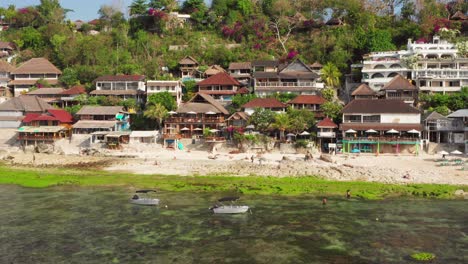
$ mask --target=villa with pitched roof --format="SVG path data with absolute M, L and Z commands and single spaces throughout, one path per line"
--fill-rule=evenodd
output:
M 245 113 L 247 113 L 249 116 L 253 114 L 256 108 L 259 108 L 268 109 L 276 113 L 280 113 L 285 112 L 287 108 L 287 104 L 285 104 L 281 102 L 274 98 L 255 98 L 250 101 L 242 106 L 241 107 Z
M 93 106 L 85 105 L 75 114 L 80 120 L 73 125 L 73 133 L 80 134 L 89 134 L 94 132 L 103 131 L 122 131 L 130 129 L 130 118 L 128 113 L 124 111 L 122 106 Z
M 377 93 L 366 84 L 360 84 L 351 94 L 351 96 L 353 100 L 366 99 L 377 99 L 378 96 Z
M 254 84 L 254 92 L 260 97 L 266 97 L 266 96 L 278 93 L 311 94 L 317 94 L 319 90 L 324 87 L 323 83 L 319 82 L 319 75 L 315 72 L 299 59 L 297 59 L 288 64 L 282 64 L 277 61 L 253 61 L 252 63 Z
M 230 75 L 241 83 L 245 85 L 246 85 L 250 84 L 252 68 L 251 70 L 251 66 L 252 67 L 250 62 L 233 62 L 229 64 L 229 66 L 228 70 Z
M 338 127 L 338 125 L 333 122 L 330 118 L 326 117 L 322 120 L 320 121 L 316 124 L 317 130 L 318 128 L 317 136 L 319 143 L 319 147 L 322 151 L 327 150 L 329 150 L 328 145 L 329 144 L 335 142 L 336 142 L 336 135 L 335 131 Z
M 36 96 L 23 96 L 25 95 L 17 97 L 11 98 L 11 99 L 0 104 L 0 128 L 16 128 L 20 127 L 22 121 L 26 115 L 31 113 L 38 114 L 46 113 L 48 109 L 53 109 L 53 106 L 52 106 L 40 98 Z
M 164 121 L 164 128 L 165 138 L 169 137 L 178 138 L 176 137 L 190 138 L 193 136 L 202 136 L 205 129 L 216 130 L 220 130 L 226 126 L 226 122 L 225 118 L 230 114 L 221 104 L 208 94 L 204 93 L 198 93 L 187 102 L 180 105 L 175 113 L 173 113 Z
M 240 89 L 242 85 L 235 79 L 226 72 L 221 72 L 204 80 L 197 83 L 199 93 L 208 94 L 216 100 L 220 102 L 228 102 L 232 101 L 232 97 L 237 94 L 249 93 L 247 89 Z
M 319 119 L 323 118 L 323 114 L 320 108 L 320 106 L 326 102 L 326 100 L 322 97 L 318 95 L 298 95 L 298 96 L 286 103 L 294 109 L 305 109 L 311 111 L 315 114 L 315 117 Z
M 352 101 L 343 108 L 342 113 L 342 117 L 343 123 L 338 126 L 343 136 L 343 148 L 345 152 L 361 152 L 384 153 L 400 153 L 404 150 L 417 155 L 419 151 L 419 140 L 422 127 L 420 123 L 421 119 L 420 111 L 416 108 L 400 100 L 382 99 L 378 100 L 368 99 L 362 99 Z
M 199 64 L 194 58 L 190 56 L 187 56 L 185 57 L 179 61 L 179 69 L 181 73 L 181 78 L 194 78 L 196 77 L 199 65 Z
M 14 96 L 18 96 L 24 93 L 27 93 L 30 89 L 36 85 L 38 81 L 43 80 L 50 85 L 54 85 L 58 84 L 58 79 L 62 72 L 55 66 L 51 62 L 44 58 L 32 58 L 21 65 L 15 69 L 11 73 L 11 80 L 8 85 L 13 88 L 14 92 Z
M 402 76 L 397 74 L 391 81 L 384 85 L 384 87 L 380 90 L 385 93 L 384 98 L 391 100 L 402 100 L 406 103 L 411 104 L 415 104 L 418 97 L 418 88 L 409 81 Z

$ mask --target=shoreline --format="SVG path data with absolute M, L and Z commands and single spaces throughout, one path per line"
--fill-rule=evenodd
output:
M 351 190 L 352 196 L 363 199 L 382 199 L 394 197 L 408 197 L 446 199 L 468 198 L 468 185 L 428 184 L 395 184 L 359 181 L 336 181 L 320 178 L 316 176 L 288 177 L 276 177 L 254 176 L 244 177 L 220 175 L 194 176 L 161 175 L 155 174 L 130 174 L 119 172 L 111 172 L 103 170 L 96 170 L 60 167 L 34 168 L 23 166 L 12 166 L 0 164 L 0 184 L 12 184 L 24 187 L 43 188 L 58 186 L 101 187 L 120 187 L 132 189 L 143 188 L 153 188 L 168 191 L 215 192 L 228 192 L 242 194 L 273 195 L 287 195 L 296 196 L 301 195 L 324 196 L 344 196 L 347 189 Z

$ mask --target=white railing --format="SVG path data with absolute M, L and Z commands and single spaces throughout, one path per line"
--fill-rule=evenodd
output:
M 317 84 L 319 83 L 313 82 L 256 82 L 255 86 L 256 85 L 258 87 L 317 87 Z
M 317 135 L 319 137 L 333 138 L 336 137 L 336 133 L 334 132 L 318 132 Z

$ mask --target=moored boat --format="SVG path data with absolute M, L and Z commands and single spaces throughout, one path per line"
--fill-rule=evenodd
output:
M 137 190 L 134 195 L 130 201 L 132 204 L 143 205 L 153 206 L 158 205 L 160 200 L 156 198 L 152 197 L 152 194 L 157 192 L 154 190 Z
M 221 204 L 217 204 L 210 208 L 208 208 L 214 212 L 214 213 L 219 214 L 232 214 L 245 213 L 249 210 L 249 206 L 245 205 L 237 205 L 233 204 L 238 200 L 241 198 L 240 197 L 225 197 L 220 199 L 217 201 Z M 229 205 L 224 205 L 223 202 L 231 202 L 231 204 Z

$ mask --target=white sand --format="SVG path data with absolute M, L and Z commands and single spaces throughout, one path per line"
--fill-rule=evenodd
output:
M 236 154 L 223 153 L 211 154 L 204 151 L 176 151 L 157 149 L 151 152 L 138 153 L 136 158 L 122 158 L 62 155 L 50 154 L 35 154 L 33 159 L 33 155 L 21 153 L 10 154 L 8 160 L 11 164 L 41 166 L 81 166 L 102 164 L 106 170 L 142 174 L 193 175 L 223 174 L 227 175 L 244 176 L 254 175 L 283 177 L 288 176 L 318 175 L 328 179 L 344 181 L 358 180 L 365 181 L 374 181 L 388 183 L 439 183 L 468 185 L 468 170 L 462 171 L 460 166 L 449 166 L 439 167 L 435 160 L 441 156 L 423 155 L 419 156 L 369 155 L 351 155 L 347 156 L 341 155 L 332 156 L 334 162 L 330 163 L 320 160 L 319 155 L 315 153 L 313 161 L 304 161 L 304 154 L 294 154 L 268 153 L 261 156 L 262 163 L 256 154 L 253 164 L 250 159 L 253 154 L 246 153 Z M 112 152 L 113 156 L 124 155 L 129 153 Z M 402 178 L 406 173 L 410 174 L 410 179 Z M 287 161 L 281 160 L 287 156 Z

